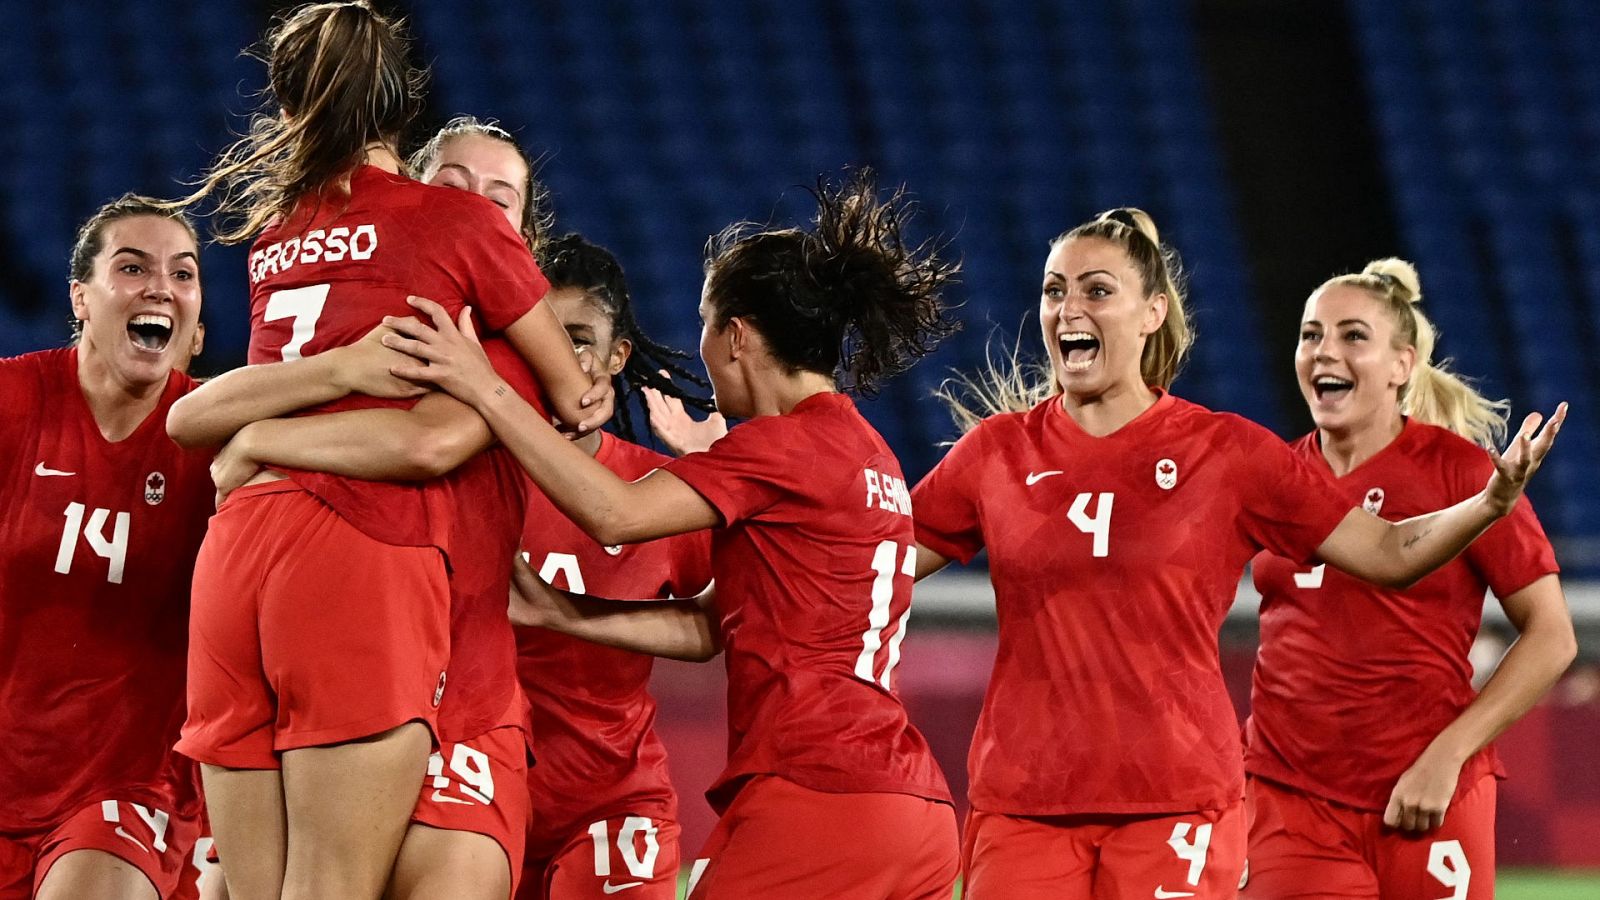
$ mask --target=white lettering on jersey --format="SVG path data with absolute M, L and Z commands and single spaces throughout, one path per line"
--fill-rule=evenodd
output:
M 84 523 L 86 508 L 83 503 L 71 502 L 64 512 L 66 520 L 54 567 L 57 574 L 70 574 L 80 533 L 94 552 L 109 561 L 107 579 L 109 583 L 120 584 L 123 578 L 131 517 L 128 512 L 116 512 L 112 536 L 108 540 L 103 530 L 111 516 L 111 510 L 96 508 L 89 514 L 87 524 Z
M 259 282 L 266 276 L 285 272 L 297 265 L 311 265 L 323 262 L 338 262 L 346 259 L 364 261 L 373 258 L 380 240 L 373 224 L 361 224 L 353 227 L 341 226 L 330 229 L 319 229 L 263 247 L 253 252 L 250 257 L 250 277 L 252 282 Z
M 559 587 L 554 578 L 559 574 L 565 577 L 566 590 L 578 594 L 586 593 L 585 581 L 581 572 L 576 554 L 550 552 L 539 569 L 539 579 L 555 587 Z
M 1308 572 L 1297 572 L 1292 575 L 1297 587 L 1303 589 L 1318 589 L 1322 587 L 1326 566 L 1325 564 L 1319 564 Z
M 913 515 L 909 491 L 903 479 L 893 475 L 879 473 L 870 469 L 865 469 L 866 496 L 865 503 L 866 508 L 877 508 L 909 516 Z

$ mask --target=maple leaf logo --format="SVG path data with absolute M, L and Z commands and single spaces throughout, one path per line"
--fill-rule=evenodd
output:
M 1169 461 L 1163 461 L 1158 467 L 1159 472 L 1164 475 L 1172 475 L 1175 471 L 1175 465 Z
M 159 473 L 152 473 L 147 477 L 146 488 L 152 491 L 160 491 L 164 486 L 164 477 Z

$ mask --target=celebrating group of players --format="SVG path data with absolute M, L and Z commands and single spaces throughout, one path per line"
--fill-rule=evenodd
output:
M 903 239 L 904 206 L 861 175 L 816 189 L 817 216 L 807 229 L 729 229 L 707 251 L 699 349 L 720 416 L 696 424 L 682 411 L 695 377 L 639 331 L 617 260 L 579 236 L 552 237 L 529 159 L 502 129 L 461 118 L 404 161 L 397 148 L 420 100 L 400 29 L 359 1 L 299 8 L 267 35 L 271 106 L 183 201 L 122 197 L 82 226 L 70 261 L 74 345 L 0 361 L 0 461 L 8 478 L 0 527 L 0 898 L 192 897 L 210 841 L 225 877 L 206 879 L 209 898 L 673 898 L 680 866 L 675 804 L 646 686 L 653 656 L 727 660 L 730 759 L 708 795 L 721 820 L 689 865 L 690 898 L 948 898 L 959 875 L 974 898 L 1492 897 L 1495 737 L 1548 689 L 1576 652 L 1552 550 L 1521 491 L 1551 447 L 1565 411 L 1525 420 L 1501 456 L 1505 410 L 1436 365 L 1415 269 L 1394 259 L 1324 283 L 1306 301 L 1295 372 L 1318 429 L 1292 446 L 1239 417 L 1212 412 L 1169 393 L 1191 342 L 1177 257 L 1139 209 L 1109 211 L 1050 242 L 1039 306 L 1047 370 L 995 370 L 947 397 L 967 431 L 924 481 L 909 489 L 894 455 L 846 396 L 905 369 L 954 327 L 940 298 L 956 268 Z M 960 838 L 945 778 L 895 692 L 915 580 L 986 550 L 997 600 L 1000 648 L 970 755 L 971 811 Z M 183 373 L 203 342 L 198 237 L 181 210 L 215 198 L 220 241 L 250 241 L 251 364 L 201 385 Z M 1262 597 L 1262 646 L 1243 743 L 1220 673 L 1216 633 L 1251 558 Z M 1480 694 L 1466 659 L 1490 588 L 1522 635 Z M 676 460 L 599 429 L 631 389 L 644 389 Z

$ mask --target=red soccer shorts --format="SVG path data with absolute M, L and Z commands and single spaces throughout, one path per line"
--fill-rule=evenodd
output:
M 967 816 L 963 863 L 966 900 L 1072 900 L 1076 898 L 1099 900 L 1145 900 L 1234 898 L 1245 858 L 1245 815 L 1242 801 L 1225 810 L 1163 816 L 1093 815 L 1018 817 L 974 810 Z
M 507 856 L 512 896 L 516 893 L 522 867 L 531 803 L 528 787 L 527 744 L 525 732 L 519 725 L 497 727 L 469 741 L 444 744 L 429 757 L 427 774 L 410 821 L 442 830 L 470 832 L 485 835 L 496 841 Z
M 230 768 L 277 769 L 277 753 L 298 748 L 341 743 L 376 734 L 415 720 L 433 726 L 443 693 L 449 646 L 450 597 L 444 560 L 437 549 L 388 545 L 370 538 L 288 480 L 236 489 L 212 519 L 194 571 L 188 664 L 188 715 L 177 750 L 201 762 Z
M 1359 898 L 1393 900 L 1489 900 L 1494 896 L 1496 779 L 1491 773 L 1463 793 L 1448 807 L 1442 827 L 1420 835 L 1384 827 L 1381 811 L 1357 810 L 1264 779 L 1251 778 L 1246 789 L 1250 812 L 1248 878 L 1241 896 L 1255 900 L 1287 900 L 1291 898 Z
M 953 808 L 947 804 L 899 793 L 828 793 L 811 790 L 776 776 L 757 776 L 744 785 L 717 824 L 691 869 L 687 897 L 691 900 L 751 900 L 814 900 L 818 898 L 892 898 L 896 900 L 949 900 L 958 871 L 957 834 Z
M 606 900 L 613 895 L 626 892 L 626 900 L 675 900 L 679 866 L 679 825 L 675 820 L 623 815 L 596 821 L 580 834 L 573 835 L 551 858 L 527 861 L 517 900 Z
M 164 899 L 178 896 L 180 879 L 190 867 L 190 854 L 200 830 L 198 819 L 171 818 L 168 812 L 128 802 L 105 800 L 82 808 L 52 831 L 26 837 L 0 837 L 0 900 L 30 900 L 54 863 L 68 853 L 81 850 L 101 850 L 139 869 Z

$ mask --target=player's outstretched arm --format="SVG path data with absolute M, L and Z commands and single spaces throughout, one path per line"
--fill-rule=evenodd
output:
M 1576 656 L 1577 646 L 1571 616 L 1557 574 L 1548 574 L 1500 601 L 1519 636 L 1476 698 L 1438 735 L 1396 783 L 1384 815 L 1384 824 L 1410 831 L 1428 831 L 1441 826 L 1463 765 L 1526 713 L 1554 685 Z
M 1318 548 L 1317 555 L 1323 561 L 1364 580 L 1388 587 L 1405 589 L 1455 557 L 1493 523 L 1510 512 L 1553 445 L 1568 408 L 1563 402 L 1541 430 L 1542 415 L 1530 412 L 1503 455 L 1490 450 L 1496 469 L 1485 488 L 1474 496 L 1445 509 L 1393 523 L 1359 509 L 1353 509 Z
M 248 480 L 262 467 L 285 467 L 369 480 L 392 481 L 421 480 L 443 476 L 492 444 L 494 439 L 480 415 L 449 395 L 432 393 L 408 410 L 389 408 L 355 410 L 295 418 L 267 419 L 246 425 L 221 449 L 211 469 L 219 495 L 224 496 Z
M 538 577 L 523 559 L 515 560 L 509 614 L 515 626 L 542 627 L 591 642 L 654 656 L 697 662 L 712 659 L 721 649 L 716 624 L 712 615 L 714 585 L 696 598 L 654 601 L 614 601 L 556 590 Z
M 417 358 L 392 369 L 396 376 L 440 387 L 473 407 L 554 504 L 587 534 L 604 545 L 629 544 L 721 525 L 719 514 L 700 494 L 671 473 L 659 469 L 633 483 L 624 480 L 567 440 L 495 372 L 477 342 L 469 314 L 463 311 L 459 327 L 437 303 L 413 297 L 412 304 L 431 320 L 431 326 L 415 319 L 386 318 L 385 323 L 397 331 L 383 339 L 386 346 Z
M 356 393 L 399 399 L 422 396 L 427 389 L 389 374 L 386 368 L 404 357 L 380 343 L 385 329 L 376 328 L 357 343 L 301 359 L 239 368 L 218 376 L 178 400 L 169 412 L 166 427 L 173 440 L 183 447 L 215 447 L 228 441 L 249 423 L 280 416 Z

